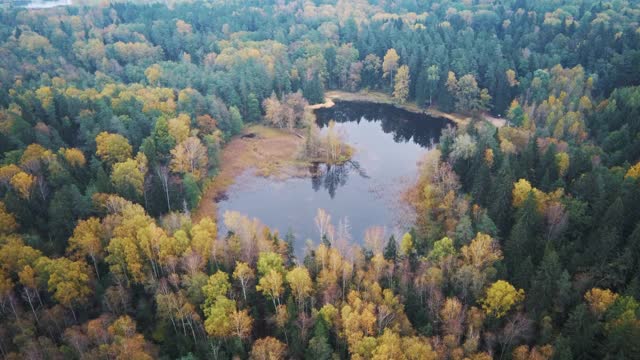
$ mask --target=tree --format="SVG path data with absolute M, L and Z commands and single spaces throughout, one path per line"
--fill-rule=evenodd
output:
M 323 316 L 318 316 L 315 322 L 313 333 L 313 337 L 309 341 L 305 354 L 305 358 L 311 358 L 321 360 L 327 360 L 331 359 L 332 352 L 332 348 L 329 342 L 329 331 L 327 322 Z
M 486 313 L 497 318 L 503 317 L 514 306 L 524 300 L 524 290 L 520 289 L 518 290 L 505 280 L 498 280 L 489 287 L 486 292 L 486 296 L 481 300 L 482 306 Z
M 208 114 L 204 114 L 196 117 L 197 129 L 206 134 L 213 134 L 217 129 L 217 121 L 211 117 L 212 116 Z
M 168 121 L 168 130 L 169 134 L 177 143 L 181 143 L 189 137 L 190 133 L 190 128 L 191 120 L 190 116 L 184 113 L 180 113 L 177 117 L 171 118 Z
M 454 161 L 461 160 L 468 160 L 472 158 L 475 154 L 477 150 L 477 144 L 474 138 L 468 134 L 464 133 L 456 137 L 452 146 L 451 147 L 451 151 L 449 155 L 449 158 Z
M 625 176 L 625 178 L 629 178 L 636 179 L 640 178 L 640 161 L 637 163 L 631 167 L 630 167 Z
M 90 279 L 89 275 L 90 271 L 84 261 L 72 261 L 64 257 L 53 260 L 42 257 L 36 265 L 39 274 L 44 277 L 48 290 L 56 301 L 70 309 L 75 317 L 74 307 L 86 303 L 89 297 L 92 293 L 89 283 Z
M 461 253 L 466 263 L 471 265 L 478 269 L 484 269 L 493 265 L 497 261 L 503 258 L 502 253 L 497 242 L 490 236 L 482 233 L 478 233 L 471 243 L 462 247 Z
M 328 230 L 331 225 L 331 215 L 322 208 L 318 208 L 317 213 L 314 219 L 315 224 L 318 231 L 320 240 L 324 239 Z
M 146 69 L 144 73 L 146 77 L 149 84 L 157 87 L 159 79 L 162 77 L 162 71 L 161 67 L 157 64 L 153 64 Z
M 35 184 L 36 179 L 33 175 L 20 171 L 11 178 L 11 184 L 14 189 L 19 196 L 24 199 L 28 200 L 31 196 L 31 192 Z
M 394 99 L 400 103 L 405 103 L 409 94 L 409 85 L 410 80 L 409 73 L 409 69 L 407 65 L 402 65 L 398 70 L 395 79 L 395 84 L 393 94 Z
M 279 254 L 272 252 L 260 252 L 257 263 L 257 269 L 260 276 L 264 276 L 273 270 L 283 275 L 285 271 L 282 256 Z
M 233 135 L 239 134 L 241 132 L 244 125 L 242 117 L 237 107 L 233 106 L 229 108 L 231 124 L 230 134 Z
M 400 335 L 390 329 L 385 329 L 383 333 L 377 340 L 377 345 L 372 353 L 371 359 L 379 360 L 388 359 L 400 359 L 405 357 L 403 353 L 403 348 L 401 339 Z
M 413 253 L 414 249 L 414 246 L 413 239 L 410 233 L 405 233 L 402 238 L 400 245 L 401 254 L 405 256 L 409 256 Z
M 267 337 L 256 340 L 254 343 L 250 355 L 250 360 L 281 360 L 285 359 L 287 348 L 285 344 L 276 339 L 272 337 Z
M 234 324 L 232 321 L 231 316 L 236 310 L 236 305 L 235 301 L 229 299 L 225 296 L 222 295 L 217 297 L 211 305 L 203 308 L 206 319 L 204 324 L 207 334 L 214 337 L 222 338 L 231 337 L 234 333 Z
M 37 323 L 39 321 L 37 314 L 35 310 L 34 304 L 36 297 L 41 302 L 40 296 L 38 290 L 38 283 L 35 271 L 30 265 L 26 265 L 18 274 L 18 278 L 23 288 L 22 290 L 23 296 L 28 302 Z
M 206 168 L 208 164 L 207 150 L 198 137 L 189 137 L 184 141 L 177 145 L 175 149 L 171 150 L 172 157 L 171 164 L 171 169 L 176 172 L 183 173 L 189 173 L 199 180 L 206 175 Z
M 399 63 L 400 58 L 395 49 L 391 48 L 385 54 L 382 66 L 383 72 L 383 77 L 388 77 L 390 82 L 390 87 L 393 83 L 394 77 L 394 72 L 398 69 Z
M 462 303 L 457 298 L 453 297 L 454 298 L 447 298 L 439 312 L 440 317 L 442 321 L 443 331 L 446 336 L 452 336 L 457 344 L 463 331 L 464 312 Z
M 524 122 L 526 115 L 523 110 L 517 99 L 514 99 L 511 104 L 509 108 L 507 113 L 507 117 L 513 125 L 518 126 L 522 126 Z
M 381 67 L 382 67 L 380 58 L 374 54 L 368 54 L 364 60 L 363 70 L 362 75 L 363 81 L 367 87 L 375 87 L 378 81 L 380 74 Z
M 247 289 L 250 281 L 255 278 L 255 274 L 253 270 L 247 263 L 241 262 L 236 261 L 236 267 L 233 274 L 233 278 L 239 281 L 242 287 L 243 297 L 246 302 L 247 299 Z
M 270 97 L 265 99 L 263 102 L 263 106 L 265 114 L 264 118 L 268 122 L 273 125 L 279 127 L 283 127 L 284 125 L 281 113 L 282 113 L 282 105 L 274 93 L 272 93 Z
M 230 316 L 230 318 L 234 334 L 236 336 L 241 339 L 245 339 L 249 337 L 252 330 L 253 320 L 249 314 L 248 310 L 240 310 L 242 311 L 235 310 Z
M 311 78 L 304 81 L 303 88 L 303 94 L 305 98 L 312 104 L 316 104 L 324 102 L 324 89 L 322 81 L 319 74 L 316 71 Z
M 618 294 L 615 293 L 608 289 L 592 288 L 584 295 L 585 300 L 586 300 L 590 310 L 597 316 L 602 316 L 608 309 L 614 303 L 618 297 Z
M 442 259 L 455 255 L 456 251 L 453 245 L 453 240 L 447 237 L 445 237 L 440 240 L 434 242 L 433 250 L 429 254 L 427 258 L 428 259 L 437 263 Z
M 560 177 L 564 177 L 565 176 L 570 164 L 570 159 L 569 155 L 565 152 L 558 152 L 560 153 L 556 153 L 555 158 L 556 165 L 558 170 L 558 175 L 559 173 Z
M 153 144 L 155 145 L 155 151 L 159 154 L 161 159 L 163 159 L 169 155 L 170 150 L 174 147 L 176 143 L 176 139 L 170 134 L 169 129 L 168 121 L 165 117 L 161 117 L 156 121 L 153 132 L 151 136 L 153 140 Z
M 144 189 L 144 181 L 145 175 L 141 170 L 138 162 L 134 159 L 129 159 L 122 162 L 114 163 L 111 178 L 112 182 L 117 192 L 124 197 L 133 200 L 138 199 L 143 195 Z
M 86 257 L 90 258 L 94 266 L 97 278 L 100 278 L 97 262 L 104 257 L 104 244 L 103 246 L 104 231 L 99 219 L 94 217 L 92 217 L 86 220 L 80 220 L 74 229 L 73 236 L 69 240 L 69 244 L 66 252 L 76 259 L 80 259 Z
M 447 87 L 449 91 L 456 99 L 456 110 L 463 113 L 475 113 L 487 110 L 491 97 L 486 89 L 480 89 L 474 75 L 470 74 L 465 75 L 458 80 L 454 72 L 449 72 L 447 82 Z
M 258 285 L 256 286 L 256 290 L 263 293 L 264 296 L 271 298 L 275 309 L 277 309 L 277 306 L 280 302 L 280 296 L 283 291 L 283 283 L 282 274 L 274 269 L 271 269 L 267 274 L 262 276 L 259 281 Z
M 7 210 L 4 202 L 0 201 L 0 235 L 7 235 L 12 233 L 18 229 L 18 225 L 16 221 L 14 216 L 9 212 Z
M 397 258 L 397 244 L 394 235 L 390 236 L 385 247 L 384 252 L 384 259 L 390 261 L 395 262 Z
M 308 270 L 304 267 L 298 266 L 289 271 L 286 276 L 286 280 L 290 287 L 293 295 L 297 301 L 299 309 L 304 310 L 304 302 L 306 297 L 308 297 L 313 289 L 313 283 L 309 274 Z
M 529 193 L 533 191 L 534 195 L 539 194 L 539 191 L 531 186 L 531 184 L 525 179 L 519 179 L 513 186 L 512 196 L 513 198 L 513 206 L 517 208 L 521 207 L 529 196 Z
M 433 92 L 437 89 L 438 83 L 440 79 L 440 70 L 438 66 L 436 65 L 432 65 L 427 68 L 427 80 L 429 96 L 429 104 L 432 105 L 432 98 Z
M 68 149 L 63 149 L 62 152 L 65 159 L 67 163 L 73 167 L 82 167 L 86 164 L 86 160 L 83 152 L 76 148 L 70 148 Z
M 202 287 L 202 291 L 205 298 L 205 307 L 210 305 L 217 301 L 218 297 L 226 297 L 232 285 L 229 283 L 228 274 L 220 270 L 219 270 L 208 278 L 207 284 Z
M 518 85 L 519 83 L 517 79 L 516 73 L 514 70 L 510 69 L 508 69 L 505 73 L 509 86 L 513 87 Z
M 248 122 L 257 122 L 260 120 L 261 114 L 260 105 L 258 100 L 255 94 L 254 93 L 250 93 L 247 100 L 247 113 L 246 118 Z
M 207 262 L 208 259 L 212 257 L 215 259 L 215 256 L 218 249 L 216 248 L 217 242 L 216 240 L 217 236 L 217 226 L 214 220 L 209 217 L 204 217 L 196 224 L 191 229 L 191 240 L 190 247 L 193 252 L 198 255 L 200 261 L 198 262 L 199 268 L 203 267 Z
M 128 316 L 122 316 L 114 321 L 108 328 L 108 333 L 112 339 L 111 344 L 104 346 L 108 346 L 108 353 L 116 359 L 125 359 L 150 360 L 155 357 L 150 344 L 146 342 L 142 334 L 136 333 L 136 323 Z
M 122 162 L 131 157 L 132 153 L 132 148 L 127 139 L 119 134 L 113 134 L 105 132 L 102 132 L 96 136 L 96 148 L 97 146 L 96 154 L 104 161 L 108 164 L 111 165 L 118 162 Z

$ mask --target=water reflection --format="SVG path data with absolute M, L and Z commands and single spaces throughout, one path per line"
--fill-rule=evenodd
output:
M 331 119 L 339 123 L 351 122 L 354 121 L 358 123 L 363 120 L 367 121 L 380 122 L 384 133 L 391 133 L 394 141 L 397 143 L 412 141 L 423 147 L 430 147 L 439 136 L 442 128 L 446 126 L 449 121 L 439 118 L 433 118 L 426 115 L 409 112 L 399 109 L 391 105 L 354 102 L 343 102 L 337 101 L 332 108 L 315 110 L 318 124 L 322 127 L 326 126 Z
M 337 103 L 334 108 L 316 111 L 319 126 L 326 126 L 331 118 L 336 120 L 336 130 L 344 134 L 345 141 L 356 150 L 352 160 L 340 165 L 313 164 L 309 168 L 309 177 L 299 177 L 282 180 L 261 177 L 247 173 L 227 190 L 228 197 L 218 202 L 219 217 L 227 210 L 238 211 L 250 217 L 256 217 L 272 229 L 278 229 L 283 235 L 289 229 L 293 230 L 297 255 L 301 257 L 306 239 L 312 239 L 315 243 L 319 241 L 314 220 L 319 207 L 331 214 L 335 226 L 341 220 L 347 219 L 350 226 L 350 233 L 354 241 L 359 242 L 363 240 L 366 229 L 372 226 L 384 226 L 389 234 L 404 231 L 412 218 L 399 203 L 400 193 L 416 175 L 418 163 L 429 145 L 436 141 L 443 127 L 448 123 L 444 120 L 431 118 L 424 115 L 409 113 L 386 105 L 347 103 Z M 220 217 L 220 232 L 224 232 L 223 223 Z
M 350 160 L 342 164 L 334 165 L 319 163 L 313 163 L 309 168 L 309 172 L 311 175 L 311 184 L 314 191 L 318 191 L 322 188 L 328 191 L 331 198 L 334 198 L 336 194 L 336 190 L 347 183 L 349 175 L 352 171 L 357 175 L 368 180 L 369 177 L 361 166 L 359 162 L 354 160 Z

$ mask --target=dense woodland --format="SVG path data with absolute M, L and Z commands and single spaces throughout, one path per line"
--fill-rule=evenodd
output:
M 157 4 L 119 3 L 34 10 L 5 7 L 0 12 L 0 355 L 9 359 L 197 359 L 214 358 L 289 359 L 640 359 L 640 92 L 640 42 L 640 2 L 629 0 L 408 0 L 222 1 Z M 263 122 L 281 128 L 311 127 L 306 105 L 322 102 L 327 89 L 380 91 L 397 100 L 473 116 L 470 125 L 448 128 L 421 166 L 421 175 L 405 198 L 417 211 L 415 226 L 400 238 L 388 237 L 376 226 L 362 239 L 351 239 L 345 228 L 320 209 L 316 218 L 318 236 L 304 258 L 294 258 L 293 244 L 306 241 L 275 233 L 259 222 L 236 212 L 224 216 L 226 233 L 219 233 L 215 217 L 191 218 L 202 192 L 218 169 L 220 149 L 247 124 Z M 480 119 L 483 111 L 506 117 L 510 125 L 498 129 Z

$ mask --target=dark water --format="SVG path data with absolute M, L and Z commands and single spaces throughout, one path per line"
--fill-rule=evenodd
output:
M 52 8 L 60 6 L 72 6 L 72 0 L 9 0 L 7 4 L 17 7 L 23 7 L 29 9 L 45 9 Z
M 338 131 L 342 132 L 347 143 L 357 150 L 351 161 L 337 167 L 319 164 L 313 166 L 309 174 L 317 174 L 307 178 L 295 178 L 282 181 L 258 177 L 246 172 L 233 186 L 228 189 L 226 198 L 219 202 L 219 218 L 223 231 L 222 214 L 228 210 L 235 210 L 251 217 L 255 217 L 271 228 L 279 230 L 282 236 L 290 230 L 294 235 L 297 255 L 301 255 L 307 238 L 317 244 L 319 236 L 313 221 L 319 207 L 331 214 L 332 222 L 337 228 L 339 220 L 348 219 L 352 241 L 362 242 L 366 228 L 378 225 L 385 227 L 387 236 L 404 232 L 412 220 L 405 206 L 397 199 L 399 194 L 417 172 L 417 164 L 429 146 L 435 142 L 448 121 L 403 111 L 392 106 L 366 103 L 338 102 L 333 108 L 316 110 L 318 125 L 325 129 L 330 120 L 335 120 Z

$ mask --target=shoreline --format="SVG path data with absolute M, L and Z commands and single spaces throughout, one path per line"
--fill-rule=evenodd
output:
M 194 219 L 198 220 L 206 216 L 217 217 L 217 199 L 226 192 L 231 185 L 235 184 L 240 176 L 247 171 L 253 169 L 258 176 L 283 180 L 289 178 L 307 176 L 308 166 L 318 159 L 301 159 L 299 156 L 301 148 L 304 144 L 304 137 L 294 131 L 273 128 L 257 124 L 244 128 L 242 132 L 230 140 L 222 149 L 220 160 L 221 165 L 217 175 L 209 179 L 205 185 L 198 205 L 194 210 Z M 402 110 L 418 114 L 423 114 L 433 117 L 449 119 L 458 126 L 467 126 L 470 122 L 471 118 L 459 114 L 442 112 L 433 106 L 425 110 L 419 108 L 413 101 L 402 104 L 395 103 L 389 95 L 378 92 L 361 92 L 353 93 L 335 90 L 326 92 L 324 103 L 309 105 L 306 109 L 313 110 L 334 107 L 336 101 L 355 102 L 365 102 L 390 105 Z M 504 126 L 506 121 L 483 114 L 485 119 L 498 127 Z M 253 137 L 246 137 L 250 133 Z
M 221 150 L 220 167 L 216 175 L 208 179 L 203 188 L 201 197 L 197 206 L 193 211 L 194 219 L 198 220 L 206 216 L 217 217 L 217 201 L 234 184 L 243 184 L 237 180 L 244 174 L 251 170 L 256 176 L 282 181 L 292 178 L 300 178 L 309 177 L 309 167 L 314 163 L 320 162 L 327 163 L 318 158 L 309 158 L 301 155 L 306 139 L 296 131 L 269 127 L 258 123 L 244 128 L 241 133 L 232 138 Z M 336 164 L 343 163 L 350 160 L 351 156 L 335 163 Z M 352 154 L 356 150 L 349 147 L 349 153 Z
M 402 110 L 418 114 L 424 114 L 433 117 L 444 118 L 453 122 L 459 126 L 467 126 L 471 121 L 471 117 L 455 113 L 448 113 L 441 111 L 434 106 L 424 109 L 420 108 L 413 102 L 408 102 L 401 104 L 394 101 L 392 97 L 384 93 L 376 91 L 370 91 L 348 92 L 340 90 L 332 90 L 325 93 L 325 103 L 311 105 L 307 108 L 314 110 L 325 108 L 330 108 L 334 106 L 336 101 L 355 102 L 366 102 L 390 105 Z M 483 114 L 484 119 L 499 128 L 506 125 L 506 120 L 491 116 L 485 113 Z
M 280 179 L 301 176 L 302 172 L 307 170 L 308 162 L 298 158 L 299 152 L 305 140 L 296 133 L 281 129 L 272 128 L 261 125 L 252 125 L 243 129 L 241 133 L 232 138 L 221 150 L 220 167 L 217 175 L 209 179 L 204 188 L 198 205 L 194 210 L 194 219 L 198 220 L 206 216 L 217 218 L 217 199 L 226 192 L 229 187 L 236 183 L 238 178 L 247 171 L 253 169 L 258 176 Z M 248 134 L 255 134 L 251 137 L 244 136 Z

